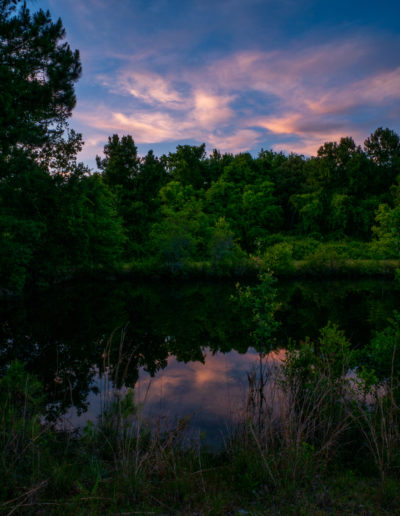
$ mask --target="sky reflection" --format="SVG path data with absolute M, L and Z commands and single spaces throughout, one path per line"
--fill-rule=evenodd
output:
M 141 416 L 152 423 L 163 420 L 172 427 L 180 418 L 191 417 L 190 434 L 195 437 L 202 435 L 206 443 L 215 444 L 221 441 L 222 437 L 240 418 L 245 413 L 249 390 L 248 375 L 259 368 L 260 354 L 251 348 L 244 355 L 234 351 L 227 353 L 218 352 L 213 354 L 206 350 L 204 363 L 192 361 L 186 363 L 178 361 L 174 356 L 170 356 L 166 368 L 159 371 L 152 377 L 142 369 L 134 389 L 134 399 L 140 410 Z M 67 425 L 83 426 L 89 421 L 95 422 L 105 401 L 113 398 L 109 383 L 97 377 L 96 384 L 100 391 L 99 395 L 89 394 L 89 410 L 77 417 L 75 409 L 71 409 L 64 419 Z M 273 353 L 262 359 L 264 363 L 278 363 L 282 357 L 282 351 Z

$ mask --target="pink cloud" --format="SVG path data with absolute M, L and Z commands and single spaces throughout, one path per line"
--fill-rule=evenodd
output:
M 213 129 L 233 118 L 234 112 L 229 106 L 230 102 L 235 98 L 234 96 L 214 95 L 200 90 L 194 91 L 194 107 L 191 112 L 194 122 L 201 127 L 205 127 L 209 129 Z
M 361 105 L 366 104 L 378 106 L 387 101 L 400 98 L 400 67 L 393 70 L 381 72 L 358 81 L 350 82 L 340 88 L 336 88 L 329 90 L 318 100 L 306 100 L 307 107 L 314 113 L 320 115 L 340 113 L 344 113 Z
M 270 52 L 246 51 L 212 61 L 205 66 L 189 69 L 174 69 L 162 75 L 146 68 L 146 58 L 123 56 L 123 66 L 113 79 L 103 78 L 103 85 L 108 88 L 111 95 L 123 95 L 118 110 L 104 105 L 93 112 L 88 106 L 78 106 L 76 117 L 89 128 L 89 134 L 102 131 L 131 133 L 137 143 L 155 143 L 192 139 L 227 152 L 242 152 L 265 142 L 274 136 L 274 148 L 309 154 L 313 154 L 322 143 L 350 135 L 362 140 L 376 127 L 369 127 L 363 132 L 352 119 L 353 112 L 363 106 L 380 108 L 395 100 L 400 100 L 400 68 L 372 72 L 361 78 L 353 79 L 352 70 L 359 61 L 368 58 L 370 43 L 366 40 L 353 40 L 321 46 Z M 241 101 L 254 98 L 254 93 L 267 96 L 265 106 L 241 108 Z M 340 86 L 334 78 L 341 75 Z M 294 143 L 287 143 L 290 136 Z
M 164 78 L 158 74 L 147 72 L 141 72 L 126 70 L 118 75 L 118 81 L 112 81 L 107 77 L 100 77 L 105 85 L 112 91 L 117 93 L 119 92 L 126 93 L 153 105 L 163 105 L 172 108 L 184 108 L 187 100 L 172 86 L 171 82 Z
M 216 148 L 222 152 L 228 152 L 235 153 L 248 151 L 260 142 L 261 136 L 258 131 L 247 129 L 240 129 L 228 135 L 209 134 L 207 140 L 206 140 L 212 148 Z
M 301 115 L 297 113 L 294 114 L 284 115 L 280 117 L 269 117 L 257 119 L 252 122 L 253 125 L 264 128 L 276 134 L 298 134 L 298 123 Z
M 234 351 L 226 354 L 220 353 L 212 354 L 206 351 L 205 363 L 195 362 L 181 363 L 174 357 L 170 357 L 167 368 L 157 373 L 153 379 L 141 370 L 135 389 L 139 401 L 143 401 L 146 414 L 164 411 L 161 415 L 173 414 L 178 412 L 178 416 L 199 412 L 204 412 L 218 417 L 233 418 L 245 409 L 248 392 L 248 375 L 259 363 L 260 355 L 253 350 L 245 354 L 240 354 Z M 281 362 L 285 352 L 277 351 L 263 358 L 264 367 L 268 366 L 272 367 Z

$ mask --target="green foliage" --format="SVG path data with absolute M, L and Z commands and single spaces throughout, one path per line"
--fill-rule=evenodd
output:
M 267 267 L 277 273 L 289 273 L 294 271 L 293 260 L 293 245 L 287 242 L 280 242 L 266 249 L 262 256 L 263 261 Z
M 53 230 L 51 235 L 58 234 L 63 238 L 68 238 L 68 249 L 64 250 L 65 256 L 69 258 L 70 266 L 85 270 L 95 270 L 99 268 L 111 269 L 120 264 L 122 249 L 125 239 L 121 221 L 117 214 L 114 196 L 104 184 L 100 176 L 95 174 L 90 176 L 70 177 L 63 190 L 61 201 L 64 209 L 60 208 L 59 231 Z
M 316 470 L 322 470 L 337 459 L 348 425 L 346 398 L 349 394 L 350 381 L 346 376 L 351 367 L 352 359 L 350 344 L 337 326 L 329 324 L 321 330 L 319 339 L 314 343 L 308 339 L 298 347 L 290 346 L 283 361 L 279 382 L 288 402 L 287 427 L 288 435 L 286 439 L 291 449 L 293 462 L 300 461 L 299 467 L 310 474 L 310 465 L 313 476 Z
M 345 234 L 348 227 L 351 214 L 351 196 L 344 194 L 337 193 L 332 195 L 330 203 L 330 224 L 333 231 L 341 231 Z
M 171 181 L 161 189 L 159 193 L 160 198 L 163 205 L 163 211 L 165 215 L 169 215 L 171 213 L 177 213 L 186 208 L 188 210 L 197 211 L 201 210 L 201 198 L 191 184 L 186 186 L 177 181 Z
M 255 162 L 249 153 L 241 153 L 236 155 L 232 161 L 226 166 L 220 179 L 225 182 L 232 183 L 243 189 L 246 185 L 255 183 L 258 179 L 257 168 Z
M 35 168 L 24 174 L 13 175 L 2 182 L 0 189 L 0 208 L 3 207 L 0 222 L 1 231 L 0 274 L 2 285 L 14 291 L 21 291 L 25 284 L 31 282 L 51 282 L 77 271 L 88 271 L 103 268 L 112 268 L 120 263 L 122 246 L 125 238 L 120 220 L 116 212 L 114 197 L 98 175 L 89 176 L 84 169 L 78 169 L 64 178 L 57 176 L 50 177 L 40 169 Z
M 341 256 L 335 244 L 328 245 L 320 244 L 313 253 L 307 256 L 306 257 L 307 268 L 313 272 L 319 273 L 324 271 L 337 272 L 343 269 L 345 262 L 344 256 Z
M 206 211 L 219 218 L 224 217 L 237 231 L 238 224 L 237 220 L 241 212 L 242 194 L 240 188 L 235 183 L 226 181 L 221 177 L 210 186 L 206 193 Z
M 192 186 L 185 186 L 175 180 L 162 187 L 159 194 L 161 202 L 161 212 L 163 216 L 162 220 L 153 224 L 150 234 L 150 248 L 161 264 L 165 265 L 173 273 L 183 270 L 188 261 L 206 256 L 207 247 L 206 243 L 210 231 L 208 216 L 202 211 L 202 196 L 196 192 Z
M 389 320 L 389 326 L 382 331 L 377 333 L 367 345 L 359 352 L 359 359 L 360 363 L 365 369 L 364 374 L 369 370 L 373 375 L 374 379 L 379 382 L 388 381 L 392 376 L 399 380 L 400 370 L 400 313 L 394 310 L 393 318 Z
M 177 181 L 186 186 L 191 185 L 196 189 L 206 188 L 209 184 L 209 179 L 207 176 L 207 171 L 205 159 L 205 144 L 199 145 L 201 146 L 178 145 L 175 153 L 169 153 L 167 160 L 168 169 L 174 181 Z
M 218 274 L 228 273 L 238 267 L 244 260 L 246 256 L 240 247 L 235 241 L 234 234 L 226 220 L 223 218 L 219 218 L 216 223 L 215 226 L 211 228 L 211 233 L 208 245 L 208 252 L 211 259 L 212 270 Z
M 0 248 L 0 262 L 2 266 L 0 272 L 2 286 L 14 291 L 21 291 L 27 280 L 31 278 L 36 255 L 45 237 L 47 228 L 47 219 L 50 215 L 53 204 L 52 197 L 54 193 L 53 182 L 46 172 L 41 169 L 22 151 L 18 150 L 6 159 L 0 155 L 0 170 L 4 171 L 3 179 L 0 183 L 0 212 L 1 240 L 3 244 Z
M 9 421 L 11 414 L 29 418 L 37 413 L 44 408 L 44 395 L 42 386 L 36 378 L 26 372 L 24 366 L 19 361 L 15 361 L 10 364 L 5 375 L 0 380 L 0 401 L 2 409 L 6 415 L 3 421 Z
M 205 210 L 214 216 L 225 218 L 239 240 L 241 247 L 247 251 L 253 251 L 256 247 L 256 241 L 268 234 L 279 229 L 282 224 L 282 208 L 278 205 L 274 190 L 274 184 L 270 181 L 257 178 L 254 169 L 255 165 L 249 155 L 237 155 L 226 168 L 218 180 L 212 184 L 206 193 L 206 198 Z M 244 166 L 242 170 L 239 165 Z
M 95 157 L 100 174 L 91 174 L 76 158 L 83 145 L 82 136 L 68 128 L 67 121 L 75 104 L 74 84 L 81 74 L 79 52 L 73 52 L 64 40 L 65 32 L 60 20 L 53 22 L 48 12 L 31 13 L 23 1 L 5 0 L 0 5 L 0 280 L 2 288 L 21 292 L 28 284 L 46 284 L 77 272 L 114 268 L 124 260 L 138 264 L 137 270 L 154 269 L 163 271 L 224 275 L 267 266 L 282 274 L 300 270 L 320 274 L 327 271 L 343 273 L 356 267 L 364 272 L 377 271 L 377 262 L 366 265 L 349 263 L 349 260 L 398 259 L 400 250 L 398 169 L 400 149 L 398 135 L 389 129 L 378 128 L 366 141 L 363 149 L 350 137 L 325 143 L 314 158 L 262 150 L 255 159 L 250 153 L 223 154 L 215 150 L 207 158 L 205 146 L 178 145 L 176 151 L 157 159 L 151 150 L 142 159 L 132 136 L 111 135 L 104 147 L 104 157 Z M 368 247 L 349 243 L 350 239 L 367 242 L 373 232 L 376 238 Z M 347 250 L 341 245 L 317 245 L 321 242 L 346 241 Z M 386 271 L 397 264 L 393 263 L 379 268 Z
M 350 343 L 345 337 L 343 332 L 334 324 L 328 322 L 328 325 L 320 330 L 320 336 L 317 342 L 312 343 L 309 339 L 302 343 L 299 348 L 291 346 L 287 352 L 283 365 L 284 379 L 290 383 L 294 381 L 300 383 L 302 389 L 313 389 L 322 377 L 331 381 L 342 381 L 351 366 L 353 359 Z
M 33 257 L 39 241 L 45 227 L 42 223 L 31 220 L 24 220 L 11 215 L 5 215 L 0 218 L 0 285 L 9 289 L 15 292 L 21 292 L 25 285 L 31 266 Z
M 40 423 L 40 416 L 44 411 L 44 403 L 45 399 L 42 386 L 36 378 L 26 372 L 22 364 L 18 362 L 12 362 L 5 375 L 0 380 L 0 474 L 2 478 L 2 484 L 0 488 L 0 499 L 4 500 L 15 495 L 15 488 L 26 483 L 35 482 L 40 476 L 40 455 L 46 452 L 46 436 Z
M 130 135 L 121 137 L 115 134 L 110 138 L 104 148 L 105 158 L 96 157 L 97 165 L 101 172 L 105 183 L 109 186 L 115 196 L 117 211 L 121 218 L 127 237 L 125 248 L 125 256 L 131 260 L 133 256 L 140 256 L 149 251 L 147 244 L 148 235 L 151 224 L 159 218 L 159 201 L 158 197 L 159 189 L 166 183 L 166 170 L 163 162 L 154 156 L 153 152 L 149 151 L 145 158 L 138 158 L 136 145 Z
M 386 204 L 381 204 L 376 214 L 376 224 L 372 229 L 378 240 L 380 251 L 387 257 L 400 257 L 400 203 L 392 209 Z
M 395 167 L 398 163 L 400 155 L 400 140 L 398 135 L 394 131 L 380 127 L 368 138 L 365 140 L 364 145 L 367 155 L 377 164 L 383 166 L 391 166 Z
M 301 260 L 310 254 L 320 245 L 319 241 L 311 237 L 305 237 L 303 238 L 297 238 L 291 242 L 293 247 L 293 258 L 296 260 Z
M 74 83 L 79 78 L 81 71 L 78 51 L 73 52 L 67 43 L 63 42 L 65 31 L 60 20 L 53 22 L 48 11 L 40 10 L 32 15 L 24 1 L 3 0 L 0 5 L 0 82 L 1 86 L 0 103 L 0 151 L 7 154 L 15 146 L 32 149 L 44 146 L 51 146 L 52 142 L 60 133 L 75 104 Z
M 290 200 L 293 205 L 298 212 L 300 217 L 300 227 L 302 232 L 319 232 L 321 228 L 321 220 L 323 216 L 323 206 L 320 199 L 320 191 L 311 193 L 297 194 L 293 195 Z
M 276 234 L 269 235 L 259 240 L 257 244 L 258 250 L 258 254 L 261 256 L 268 252 L 269 248 L 276 246 L 278 244 L 286 244 L 287 248 L 291 248 L 291 257 L 295 260 L 303 260 L 307 256 L 312 254 L 321 243 L 320 241 L 312 237 L 298 236 L 293 236 L 280 233 L 274 233 Z M 281 248 L 285 250 L 285 246 Z
M 238 285 L 238 296 L 237 300 L 240 307 L 250 312 L 252 319 L 252 326 L 251 335 L 256 349 L 263 352 L 268 352 L 274 348 L 275 334 L 279 324 L 274 317 L 279 305 L 276 299 L 277 293 L 274 285 L 276 281 L 273 277 L 271 273 L 264 273 L 259 275 L 258 279 L 259 281 L 257 285 L 244 288 Z
M 274 193 L 274 187 L 272 183 L 268 181 L 247 185 L 243 189 L 241 209 L 243 216 L 241 232 L 242 232 L 242 240 L 246 248 L 250 250 L 254 250 L 256 240 L 265 233 L 268 233 L 279 230 L 282 224 L 282 211 L 281 207 L 277 205 Z
M 96 155 L 96 160 L 98 168 L 103 172 L 103 176 L 105 183 L 113 187 L 123 190 L 128 189 L 132 189 L 133 184 L 138 173 L 139 163 L 139 159 L 137 153 L 137 148 L 131 136 L 123 136 L 120 140 L 119 135 L 115 134 L 108 138 L 108 142 L 104 147 L 105 158 L 103 159 Z
M 188 260 L 196 255 L 197 247 L 195 236 L 198 226 L 195 220 L 187 221 L 176 215 L 162 221 L 153 225 L 150 236 L 150 246 L 162 264 L 165 264 L 171 272 L 175 273 L 181 271 Z

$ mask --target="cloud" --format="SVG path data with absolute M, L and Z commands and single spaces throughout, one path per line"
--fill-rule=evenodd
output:
M 103 83 L 111 92 L 116 93 L 128 94 L 151 105 L 163 105 L 170 108 L 183 108 L 186 102 L 185 98 L 174 88 L 170 81 L 155 73 L 147 72 L 140 72 L 127 70 L 118 75 L 117 82 L 106 76 L 99 77 Z
M 296 114 L 285 115 L 278 117 L 269 117 L 262 119 L 254 120 L 253 124 L 266 129 L 276 134 L 289 134 L 298 133 L 298 129 L 297 129 L 300 116 L 297 112 Z
M 198 142 L 207 142 L 210 147 L 217 148 L 223 152 L 241 152 L 247 150 L 258 142 L 260 135 L 257 131 L 246 129 L 231 132 L 227 135 L 209 130 L 217 124 L 218 119 L 227 117 L 223 110 L 210 110 L 209 114 L 198 113 L 198 107 L 194 109 L 192 114 L 182 121 L 179 117 L 161 111 L 145 112 L 127 115 L 120 112 L 113 112 L 104 107 L 94 112 L 80 112 L 75 115 L 75 120 L 86 126 L 96 128 L 97 132 L 90 135 L 86 142 L 86 147 L 96 148 L 97 154 L 101 151 L 108 135 L 116 133 L 132 134 L 137 144 L 155 144 L 161 142 L 175 142 L 179 143 L 183 140 L 187 139 L 189 135 Z M 98 146 L 100 139 L 98 130 L 103 130 L 103 146 Z M 85 156 L 87 155 L 88 149 L 86 149 Z
M 210 134 L 206 140 L 212 148 L 215 148 L 223 152 L 238 153 L 247 151 L 259 144 L 262 135 L 258 131 L 247 129 L 240 129 L 235 132 L 226 135 Z
M 195 123 L 201 127 L 214 128 L 229 121 L 234 115 L 234 111 L 229 105 L 235 97 L 233 96 L 215 95 L 199 90 L 194 92 L 194 106 L 191 112 L 192 117 Z
M 321 115 L 350 112 L 352 110 L 367 104 L 374 106 L 378 106 L 400 98 L 400 67 L 393 70 L 381 72 L 358 81 L 351 82 L 343 88 L 336 88 L 329 91 L 318 101 L 307 100 L 307 104 L 311 111 L 317 114 Z
M 162 72 L 148 60 L 124 55 L 119 61 L 120 65 L 115 77 L 101 76 L 102 84 L 107 91 L 111 101 L 93 111 L 92 107 L 81 102 L 75 116 L 89 129 L 89 139 L 92 132 L 97 135 L 101 131 L 131 133 L 137 143 L 155 144 L 163 142 L 178 142 L 191 140 L 195 143 L 203 142 L 224 152 L 242 152 L 260 145 L 312 155 L 322 143 L 350 135 L 363 140 L 375 127 L 373 125 L 385 112 L 387 116 L 400 107 L 400 67 L 382 68 L 379 62 L 364 68 L 372 52 L 372 41 L 365 38 L 331 42 L 320 46 L 296 47 L 272 51 L 238 51 L 222 58 L 216 58 L 201 66 L 177 66 Z

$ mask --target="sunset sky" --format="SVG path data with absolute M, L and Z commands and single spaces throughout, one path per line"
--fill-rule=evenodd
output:
M 307 0 L 31 0 L 31 9 L 50 9 L 53 18 L 61 17 L 67 32 L 67 41 L 81 52 L 83 75 L 76 88 L 78 102 L 70 125 L 82 133 L 86 143 L 81 159 L 93 166 L 95 154 L 100 154 L 108 136 L 114 133 L 132 135 L 142 155 L 152 148 L 157 155 L 173 151 L 177 144 L 206 144 L 209 152 L 216 148 L 223 152 L 251 151 L 254 155 L 262 148 L 313 155 L 322 143 L 351 134 L 359 144 L 380 125 L 400 131 L 400 2 L 392 0 L 379 2 Z

